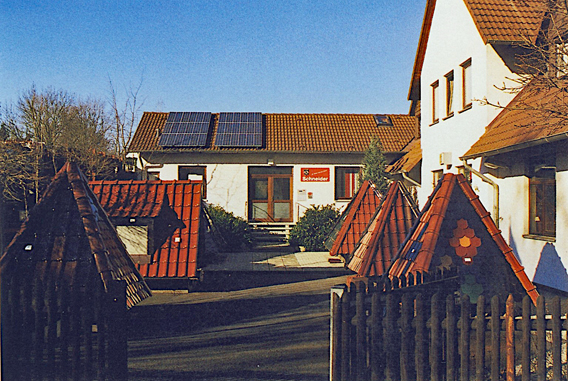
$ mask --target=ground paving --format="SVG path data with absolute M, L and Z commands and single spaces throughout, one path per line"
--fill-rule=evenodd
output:
M 284 380 L 327 381 L 329 372 L 329 299 L 330 287 L 345 282 L 345 276 L 336 277 L 251 288 L 225 292 L 183 292 L 161 291 L 131 310 L 129 340 L 129 379 L 136 381 L 156 380 L 277 381 Z

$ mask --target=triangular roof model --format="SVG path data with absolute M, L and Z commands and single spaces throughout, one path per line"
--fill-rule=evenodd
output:
M 218 131 L 219 119 L 219 114 L 211 114 L 211 124 L 207 132 L 207 138 L 203 147 L 163 147 L 158 144 L 168 118 L 169 113 L 145 112 L 142 117 L 129 147 L 129 152 L 211 152 L 215 153 L 262 152 L 303 153 L 342 153 L 365 152 L 369 145 L 372 136 L 378 137 L 385 152 L 399 153 L 416 135 L 416 117 L 407 115 L 386 115 L 388 123 L 378 123 L 374 114 L 262 114 L 262 129 L 263 137 L 261 146 L 255 147 L 234 148 L 217 146 L 215 142 Z
M 418 220 L 400 250 L 388 273 L 390 277 L 403 277 L 411 273 L 424 272 L 433 272 L 437 269 L 446 270 L 458 269 L 462 277 L 462 291 L 469 294 L 473 301 L 481 293 L 505 295 L 512 292 L 517 293 L 526 292 L 535 303 L 538 296 L 537 290 L 527 276 L 512 250 L 506 243 L 491 217 L 463 175 L 445 174 L 438 184 L 424 207 Z
M 565 87 L 551 87 L 545 88 L 537 86 L 533 83 L 529 83 L 517 95 L 488 126 L 485 132 L 473 146 L 464 154 L 464 159 L 486 156 L 490 156 L 561 140 L 568 139 L 568 124 L 564 115 L 559 115 L 558 111 L 564 109 L 568 101 L 568 95 Z
M 347 267 L 362 277 L 380 276 L 388 270 L 400 247 L 418 215 L 418 208 L 400 182 L 396 181 L 390 184 L 389 188 L 366 231 L 361 238 L 349 262 Z
M 361 185 L 357 192 L 348 205 L 326 241 L 326 245 L 330 248 L 330 255 L 335 256 L 340 255 L 346 258 L 352 254 L 358 242 L 374 215 L 381 201 L 381 196 L 371 182 L 366 179 Z M 333 244 L 329 245 L 330 241 Z
M 129 308 L 150 296 L 150 290 L 125 249 L 107 215 L 89 187 L 86 179 L 75 163 L 66 163 L 57 174 L 8 247 L 0 261 L 0 269 L 4 281 L 7 277 L 20 276 L 32 272 L 31 276 L 43 278 L 47 276 L 65 278 L 67 283 L 88 282 L 89 274 L 95 272 L 107 291 L 112 280 L 121 280 L 126 282 L 126 301 Z
M 152 278 L 192 278 L 198 276 L 198 260 L 202 204 L 201 199 L 202 182 L 193 180 L 163 181 L 136 181 L 130 180 L 128 181 L 95 181 L 90 184 L 104 208 L 109 211 L 111 216 L 130 215 L 134 217 L 140 213 L 156 213 L 165 196 L 180 223 L 175 225 L 175 229 L 155 251 L 152 255 L 152 260 L 148 263 L 136 264 L 143 277 Z

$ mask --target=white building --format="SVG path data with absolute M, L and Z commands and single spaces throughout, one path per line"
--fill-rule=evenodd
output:
M 535 41 L 543 19 L 543 13 L 538 1 L 480 0 L 428 0 L 410 89 L 411 111 L 421 115 L 422 184 L 418 199 L 423 204 L 443 172 L 462 172 L 472 177 L 472 185 L 497 223 L 531 279 L 538 284 L 568 291 L 568 237 L 565 233 L 568 228 L 568 214 L 565 207 L 568 194 L 568 163 L 566 127 L 562 125 L 554 129 L 546 123 L 539 125 L 520 122 L 539 119 L 532 115 L 522 114 L 487 105 L 485 101 L 503 106 L 509 105 L 514 96 L 498 88 L 514 84 L 510 81 L 520 75 L 515 59 L 519 51 L 518 42 L 525 38 Z M 538 102 L 539 98 L 527 90 L 522 96 L 526 102 Z
M 195 178 L 205 178 L 206 188 L 203 196 L 207 202 L 220 205 L 227 210 L 252 222 L 294 224 L 309 206 L 333 204 L 339 207 L 346 205 L 356 191 L 360 167 L 365 152 L 373 135 L 379 138 L 388 162 L 398 159 L 418 132 L 418 123 L 416 117 L 404 115 L 338 114 L 184 113 L 165 113 L 145 112 L 129 147 L 130 157 L 136 160 L 136 167 L 149 178 L 159 178 L 163 180 Z

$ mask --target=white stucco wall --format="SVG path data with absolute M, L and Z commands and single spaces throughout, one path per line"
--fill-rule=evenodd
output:
M 419 195 L 419 199 L 422 205 L 433 190 L 432 171 L 443 169 L 446 172 L 457 172 L 456 167 L 462 165 L 460 158 L 483 133 L 485 128 L 500 110 L 490 106 L 485 106 L 476 100 L 487 99 L 493 103 L 507 104 L 513 97 L 493 87 L 501 84 L 512 74 L 500 57 L 490 45 L 485 45 L 467 9 L 462 0 L 440 0 L 436 4 L 421 76 L 421 108 L 422 112 L 421 127 L 423 157 L 422 166 L 422 185 Z M 472 108 L 462 112 L 462 63 L 471 58 L 471 76 Z M 445 75 L 454 70 L 454 114 L 447 119 L 445 110 L 446 88 Z M 432 124 L 432 85 L 435 81 L 439 81 L 437 107 L 440 122 Z M 441 152 L 451 152 L 451 169 L 439 164 Z M 492 203 L 492 190 L 487 191 L 480 185 L 483 201 Z M 492 208 L 490 203 L 487 208 Z
M 195 165 L 206 166 L 207 186 L 207 202 L 219 205 L 238 216 L 247 218 L 248 184 L 248 164 L 207 164 L 186 163 L 182 164 L 164 164 L 159 168 L 152 168 L 152 172 L 158 172 L 161 180 L 178 180 L 178 169 L 179 165 L 188 166 Z M 334 204 L 339 208 L 343 208 L 348 204 L 349 200 L 335 200 L 335 165 L 309 164 L 281 164 L 280 166 L 292 167 L 293 174 L 292 178 L 293 216 L 294 223 L 305 211 L 313 205 L 321 205 Z M 329 168 L 329 181 L 301 181 L 302 168 Z M 305 193 L 305 200 L 300 200 L 299 191 Z M 342 167 L 351 165 L 339 165 Z

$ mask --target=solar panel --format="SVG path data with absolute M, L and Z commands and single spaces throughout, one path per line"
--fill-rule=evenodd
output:
M 215 141 L 215 145 L 219 147 L 262 147 L 262 114 L 259 112 L 224 112 L 219 114 L 219 122 Z
M 206 145 L 211 119 L 211 112 L 170 112 L 162 133 L 159 140 L 158 145 L 165 147 L 203 147 Z

